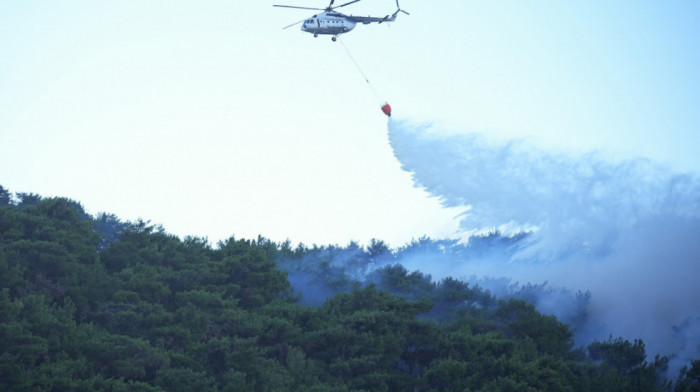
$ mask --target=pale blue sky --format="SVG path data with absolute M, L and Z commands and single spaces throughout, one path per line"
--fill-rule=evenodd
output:
M 398 246 L 421 234 L 441 238 L 457 231 L 456 210 L 443 209 L 437 200 L 412 186 L 410 175 L 402 171 L 387 142 L 386 120 L 376 99 L 340 45 L 325 37 L 314 38 L 296 28 L 280 28 L 310 15 L 307 11 L 272 8 L 273 1 L 50 1 L 0 1 L 0 184 L 13 191 L 65 196 L 81 201 L 89 212 L 110 211 L 125 219 L 148 218 L 175 234 L 208 236 L 213 242 L 233 234 L 239 237 L 265 236 L 307 243 L 344 243 L 378 237 Z M 342 38 L 382 98 L 392 103 L 396 118 L 441 123 L 459 132 L 478 132 L 496 139 L 524 138 L 541 148 L 559 152 L 597 150 L 616 158 L 643 156 L 682 172 L 700 172 L 700 109 L 700 50 L 699 3 L 695 1 L 443 1 L 438 3 L 403 0 L 400 5 L 412 15 L 401 15 L 393 25 L 361 25 Z M 395 11 L 393 0 L 366 0 L 343 9 L 347 13 L 381 15 Z M 298 0 L 289 4 L 324 7 L 324 1 Z

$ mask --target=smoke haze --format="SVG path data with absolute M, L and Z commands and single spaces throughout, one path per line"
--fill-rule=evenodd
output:
M 465 235 L 496 230 L 506 235 L 530 233 L 506 251 L 487 253 L 461 264 L 451 257 L 431 258 L 417 254 L 399 261 L 409 270 L 421 270 L 437 278 L 452 276 L 477 283 L 498 295 L 507 295 L 516 285 L 521 294 L 534 287 L 548 293 L 533 300 L 540 311 L 555 315 L 566 322 L 583 311 L 587 321 L 577 326 L 576 339 L 579 344 L 606 339 L 609 335 L 644 339 L 648 355 L 661 354 L 671 356 L 670 371 L 675 372 L 690 359 L 700 357 L 700 192 L 700 183 L 695 175 L 674 173 L 646 159 L 615 161 L 595 152 L 574 156 L 540 150 L 522 141 L 494 142 L 478 134 L 455 134 L 431 125 L 389 120 L 389 139 L 395 155 L 405 171 L 411 172 L 414 184 L 440 199 L 443 206 L 463 208 L 459 226 Z

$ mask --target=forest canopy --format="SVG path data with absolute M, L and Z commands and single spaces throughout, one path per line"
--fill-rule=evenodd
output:
M 0 391 L 20 391 L 328 391 L 700 391 L 700 360 L 691 361 L 673 382 L 666 378 L 667 357 L 647 358 L 643 341 L 611 337 L 584 347 L 575 347 L 572 327 L 553 316 L 540 314 L 527 298 L 497 298 L 481 288 L 450 277 L 434 283 L 430 277 L 393 263 L 396 253 L 411 247 L 393 251 L 377 239 L 364 248 L 354 242 L 345 247 L 292 245 L 288 242 L 276 243 L 262 237 L 252 240 L 232 237 L 213 246 L 206 239 L 194 237 L 179 238 L 146 221 L 124 222 L 112 214 L 88 215 L 79 203 L 65 198 L 46 198 L 30 193 L 13 194 L 0 187 Z M 520 240 L 495 235 L 480 242 Z M 365 279 L 355 279 L 359 270 Z

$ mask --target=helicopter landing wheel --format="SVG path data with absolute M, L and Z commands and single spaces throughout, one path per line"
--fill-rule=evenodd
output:
M 317 38 L 318 36 L 318 35 L 316 32 L 314 35 L 314 38 Z
M 334 43 L 337 39 L 338 38 L 334 36 L 333 38 L 332 36 L 332 40 Z

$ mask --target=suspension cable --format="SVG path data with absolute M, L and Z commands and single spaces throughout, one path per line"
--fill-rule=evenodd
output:
M 339 36 L 338 35 L 337 39 L 341 44 L 352 61 L 374 94 L 377 99 L 381 102 L 384 102 L 381 98 L 378 93 L 370 82 L 349 50 L 342 40 L 341 40 Z

